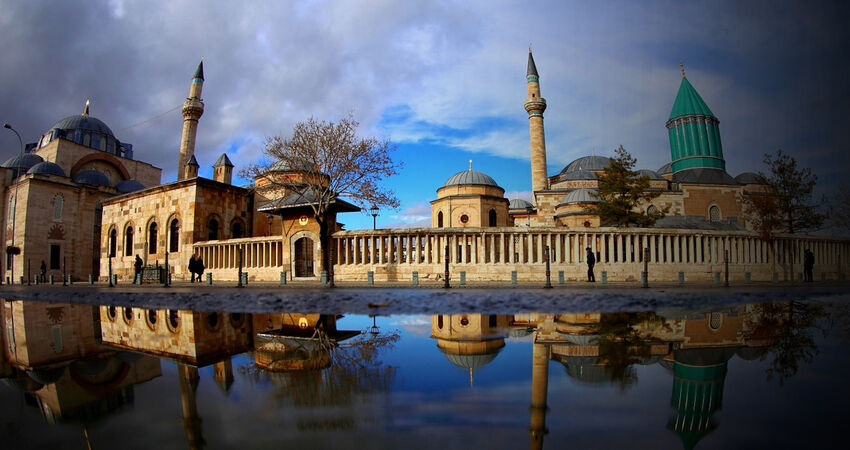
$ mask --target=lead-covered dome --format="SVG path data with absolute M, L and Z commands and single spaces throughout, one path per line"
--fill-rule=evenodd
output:
M 122 193 L 129 193 L 134 192 L 145 189 L 145 188 L 141 183 L 136 180 L 132 179 L 127 179 L 129 180 L 124 180 L 116 184 L 115 187 L 116 190 Z
M 668 162 L 662 166 L 657 170 L 657 173 L 661 175 L 672 174 L 672 162 Z
M 94 131 L 105 135 L 114 137 L 112 130 L 101 120 L 89 115 L 74 115 L 65 118 L 59 121 L 51 127 L 51 129 L 70 130 Z
M 44 161 L 31 167 L 27 172 L 27 174 L 34 175 L 55 175 L 65 177 L 66 175 L 63 170 L 59 165 L 48 161 Z
M 751 172 L 744 172 L 734 177 L 735 181 L 741 184 L 763 184 L 761 178 L 758 174 Z
M 450 177 L 443 186 L 444 187 L 459 185 L 482 185 L 486 186 L 501 187 L 488 175 L 471 169 L 460 172 Z
M 567 165 L 561 172 L 561 174 L 580 170 L 589 171 L 597 171 L 602 170 L 610 165 L 612 159 L 602 156 L 585 156 L 575 160 Z
M 575 189 L 566 194 L 561 201 L 561 205 L 579 204 L 598 203 L 599 200 L 595 197 L 596 189 L 582 188 Z
M 89 169 L 80 172 L 73 177 L 72 181 L 76 183 L 94 186 L 112 187 L 112 186 L 107 176 L 103 173 L 95 169 Z
M 642 170 L 638 170 L 638 175 L 642 177 L 642 176 L 646 176 L 651 180 L 660 180 L 667 181 L 656 172 L 648 169 L 640 169 Z
M 38 164 L 44 161 L 41 156 L 31 153 L 23 153 L 11 157 L 2 164 L 2 167 L 9 168 L 20 169 L 21 171 L 25 171 Z
M 509 203 L 509 209 L 513 210 L 516 209 L 521 209 L 530 210 L 534 208 L 531 202 L 521 199 L 512 199 Z
M 577 170 L 566 172 L 562 172 L 558 179 L 559 181 L 576 180 L 596 180 L 598 177 L 594 173 L 587 170 L 579 169 L 581 170 Z

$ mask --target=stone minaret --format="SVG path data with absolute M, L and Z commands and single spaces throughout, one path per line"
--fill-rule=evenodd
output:
M 543 113 L 546 108 L 546 100 L 541 97 L 537 70 L 530 49 L 529 49 L 527 73 L 527 86 L 528 96 L 525 100 L 524 106 L 529 115 L 530 145 L 532 191 L 539 191 L 549 189 L 547 171 L 546 152 L 543 119 Z
M 194 151 L 198 122 L 204 111 L 204 104 L 201 99 L 202 86 L 204 81 L 203 70 L 203 60 L 201 60 L 193 77 L 190 87 L 189 97 L 185 100 L 182 108 L 182 112 L 184 119 L 177 172 L 177 180 L 185 179 L 186 171 L 185 167 L 187 163 L 193 155 Z
M 223 153 L 216 162 L 213 167 L 214 173 L 214 181 L 216 181 L 227 184 L 231 184 L 232 180 L 232 175 L 233 165 L 229 159 L 226 154 Z

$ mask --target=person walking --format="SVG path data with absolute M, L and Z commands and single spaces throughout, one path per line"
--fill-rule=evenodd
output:
M 195 266 L 195 270 L 197 274 L 197 279 L 200 284 L 202 281 L 202 276 L 205 269 L 205 267 L 202 259 L 199 255 L 196 261 Z
M 804 253 L 804 277 L 806 282 L 813 282 L 813 276 L 814 254 L 810 249 L 806 249 Z
M 190 283 L 194 283 L 197 264 L 197 260 L 195 259 L 195 255 L 193 254 L 190 258 L 190 259 L 188 263 L 188 269 L 190 273 Z
M 593 269 L 596 261 L 595 257 L 590 247 L 586 247 L 586 260 L 588 268 L 587 274 L 588 278 L 587 282 L 595 282 L 595 278 Z
M 142 285 L 142 276 L 143 262 L 139 255 L 136 253 L 134 264 L 134 277 L 133 284 L 136 284 L 138 279 L 138 284 Z
M 40 272 L 40 279 L 41 283 L 45 283 L 46 281 L 47 266 L 44 260 L 41 261 Z

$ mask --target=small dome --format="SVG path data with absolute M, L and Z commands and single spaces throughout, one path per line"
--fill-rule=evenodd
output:
M 512 199 L 509 203 L 509 209 L 525 209 L 530 210 L 534 208 L 532 204 L 526 200 L 520 199 Z
M 277 161 L 269 166 L 269 172 L 285 172 L 300 171 L 315 172 L 315 169 L 306 161 L 302 161 L 296 164 L 292 164 L 288 161 Z M 218 160 L 216 164 L 218 166 Z M 219 157 L 219 162 L 221 159 Z
M 458 367 L 465 369 L 477 369 L 486 365 L 493 361 L 499 353 L 497 350 L 497 352 L 485 354 L 471 354 L 473 355 L 459 354 L 445 353 L 446 358 L 453 364 Z
M 738 183 L 743 184 L 762 184 L 762 182 L 759 175 L 755 173 L 751 172 L 745 172 L 740 174 L 734 178 Z
M 2 164 L 2 167 L 7 168 L 15 168 L 24 170 L 28 170 L 32 167 L 44 161 L 42 157 L 32 153 L 24 153 L 22 154 L 18 154 L 10 158 Z
M 607 157 L 599 156 L 585 156 L 575 160 L 566 166 L 561 172 L 561 174 L 580 170 L 593 171 L 602 170 L 610 165 L 611 159 Z
M 445 183 L 443 187 L 458 185 L 484 185 L 488 186 L 499 187 L 497 183 L 488 175 L 474 170 L 467 170 L 458 173 L 450 177 Z
M 79 172 L 77 175 L 73 177 L 72 181 L 79 184 L 83 184 L 95 186 L 99 186 L 112 187 L 107 176 L 103 173 L 95 169 L 90 169 Z
M 650 180 L 662 180 L 667 181 L 657 173 L 654 171 L 646 169 L 640 169 L 642 170 L 638 170 L 639 177 L 640 176 L 645 176 L 649 177 Z
M 66 175 L 61 167 L 57 164 L 48 161 L 44 161 L 31 167 L 27 172 L 27 174 L 34 175 L 55 175 L 65 177 Z
M 659 175 L 672 174 L 672 162 L 668 162 L 670 163 L 667 163 L 662 166 L 656 171 Z
M 77 129 L 89 131 L 93 131 L 114 137 L 112 130 L 101 120 L 89 115 L 75 115 L 64 118 L 51 127 L 50 129 L 75 130 Z
M 115 189 L 122 193 L 129 193 L 134 192 L 145 189 L 145 188 L 141 183 L 136 180 L 132 179 L 128 179 L 120 182 L 115 185 Z
M 559 178 L 559 181 L 572 180 L 596 180 L 598 177 L 594 173 L 587 170 L 579 169 L 581 170 L 577 170 L 566 172 L 562 172 Z
M 598 199 L 594 195 L 597 191 L 596 189 L 582 188 L 572 190 L 561 199 L 561 205 L 592 203 L 598 203 Z

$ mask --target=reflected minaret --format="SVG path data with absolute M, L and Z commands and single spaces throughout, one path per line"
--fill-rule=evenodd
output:
M 548 377 L 550 353 L 550 346 L 542 344 L 532 343 L 532 390 L 530 410 L 530 425 L 528 431 L 530 435 L 530 449 L 543 449 L 543 437 L 547 432 L 545 425 L 545 418 L 547 409 Z M 536 332 L 534 338 L 536 339 L 537 335 Z
M 199 376 L 197 367 L 179 364 L 178 369 L 179 382 L 183 412 L 183 418 L 182 423 L 187 436 L 188 446 L 191 449 L 202 449 L 205 443 L 202 434 L 202 421 L 198 413 L 195 394 L 199 380 Z
M 232 362 L 230 357 L 225 359 L 214 364 L 214 378 L 216 383 L 222 391 L 227 395 L 234 380 L 232 368 Z

